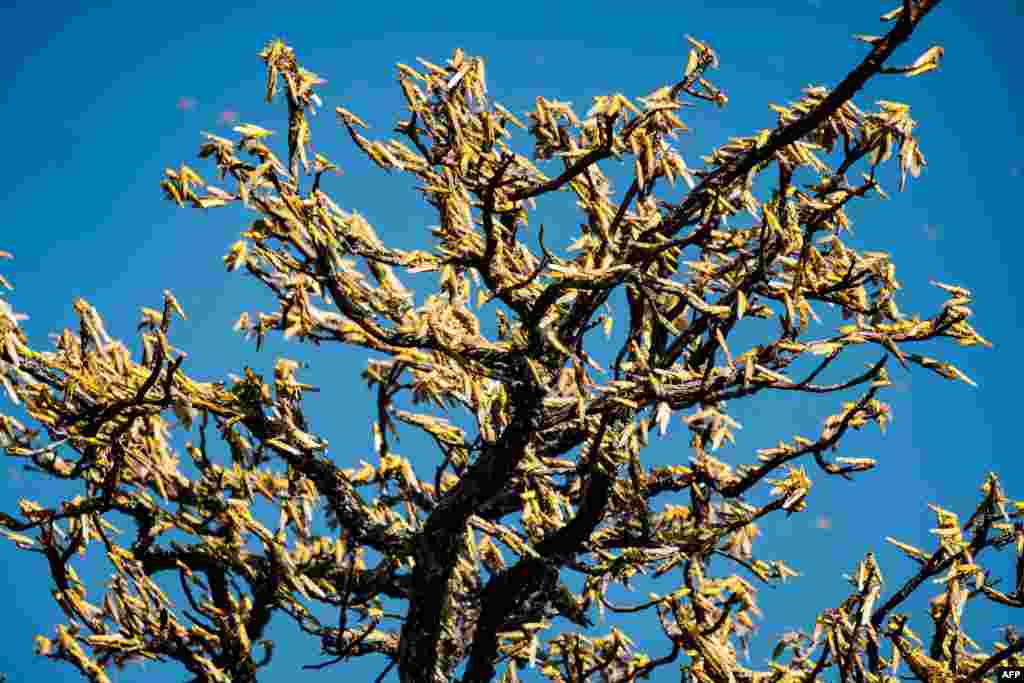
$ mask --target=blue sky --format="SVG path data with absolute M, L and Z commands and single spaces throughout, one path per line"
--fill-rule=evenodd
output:
M 320 90 L 328 113 L 313 121 L 313 143 L 345 171 L 325 186 L 342 208 L 363 212 L 387 243 L 427 246 L 433 218 L 418 201 L 409 178 L 386 175 L 359 156 L 329 112 L 340 104 L 363 118 L 377 137 L 389 137 L 403 99 L 394 81 L 394 63 L 421 57 L 442 63 L 456 46 L 486 58 L 491 96 L 516 113 L 526 110 L 537 96 L 570 101 L 583 113 L 595 95 L 616 91 L 639 97 L 678 77 L 686 61 L 685 33 L 713 45 L 723 62 L 712 78 L 731 98 L 725 110 L 699 106 L 682 112 L 691 129 L 679 148 L 692 167 L 713 145 L 775 124 L 767 103 L 794 101 L 806 84 L 834 85 L 867 51 L 850 34 L 883 32 L 878 16 L 896 2 L 789 1 L 774 3 L 657 3 L 643 7 L 620 3 L 367 3 L 218 5 L 111 2 L 89 6 L 28 3 L 0 10 L 0 25 L 9 27 L 3 81 L 7 160 L 0 168 L 0 248 L 15 253 L 16 261 L 0 264 L 17 289 L 7 298 L 30 317 L 23 325 L 37 348 L 74 320 L 72 301 L 83 296 L 101 311 L 113 335 L 132 342 L 139 306 L 159 306 L 163 289 L 171 288 L 190 316 L 171 340 L 191 355 L 184 368 L 194 376 L 215 381 L 244 367 L 272 368 L 276 353 L 312 362 L 313 382 L 324 388 L 309 412 L 344 467 L 369 456 L 371 445 L 361 352 L 335 348 L 311 351 L 275 340 L 260 353 L 229 331 L 239 314 L 268 304 L 258 284 L 224 272 L 220 258 L 245 225 L 241 212 L 181 210 L 162 200 L 158 185 L 164 168 L 186 162 L 208 177 L 214 173 L 195 158 L 203 130 L 227 135 L 237 121 L 284 132 L 282 106 L 265 104 L 259 49 L 275 35 L 295 47 L 301 63 L 329 80 Z M 881 98 L 909 103 L 929 167 L 902 195 L 889 175 L 890 201 L 869 200 L 853 213 L 856 247 L 892 253 L 902 286 L 900 310 L 930 314 L 943 300 L 929 278 L 973 289 L 976 328 L 995 343 L 994 350 L 941 349 L 981 386 L 976 389 L 896 367 L 888 397 L 896 418 L 884 438 L 871 430 L 848 437 L 843 455 L 878 457 L 879 468 L 853 482 L 827 480 L 809 467 L 815 485 L 807 513 L 765 523 L 762 547 L 804 574 L 783 587 L 761 590 L 764 619 L 751 657 L 759 668 L 781 630 L 810 627 L 818 610 L 838 604 L 847 594 L 842 578 L 869 549 L 877 553 L 890 591 L 914 568 L 883 542 L 886 535 L 932 549 L 930 501 L 967 516 L 987 471 L 999 473 L 1011 497 L 1024 498 L 1024 471 L 1017 437 L 1022 323 L 1015 274 L 1023 244 L 1017 206 L 1024 184 L 1020 69 L 1012 69 L 1024 25 L 1020 2 L 957 3 L 947 0 L 926 21 L 896 61 L 908 63 L 934 42 L 947 48 L 942 69 L 915 79 L 877 78 L 855 101 L 865 109 Z M 52 603 L 42 561 L 1 544 L 8 641 L 0 651 L 0 670 L 14 683 L 44 678 L 76 680 L 73 670 L 32 656 L 30 638 L 64 620 Z M 814 437 L 838 401 L 783 397 L 735 407 L 744 429 L 736 446 L 719 455 L 730 463 L 751 461 L 754 451 L 798 433 Z M 318 660 L 316 643 L 303 640 L 279 616 L 268 634 L 280 642 L 270 675 L 285 677 Z M 52 500 L 55 488 L 6 464 L 1 509 L 13 513 L 18 497 Z M 567 208 L 553 205 L 541 207 L 554 243 L 565 247 L 575 225 Z M 984 606 L 974 620 L 980 641 L 989 642 L 1012 615 Z M 652 463 L 688 457 L 679 426 L 652 448 Z M 117 682 L 182 680 L 178 666 L 120 671 Z M 665 650 L 651 624 L 630 624 L 637 642 Z M 353 675 L 371 680 L 380 667 L 353 664 Z M 929 633 L 920 598 L 912 627 Z M 1003 555 L 992 568 L 1008 576 L 1010 557 Z M 433 454 L 405 452 L 419 463 Z M 310 680 L 335 674 L 308 671 Z

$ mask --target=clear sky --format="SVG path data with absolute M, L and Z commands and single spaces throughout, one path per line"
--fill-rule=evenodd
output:
M 313 140 L 345 173 L 325 187 L 343 208 L 363 212 L 387 243 L 427 246 L 432 217 L 418 202 L 409 177 L 387 176 L 359 155 L 329 112 L 342 105 L 370 123 L 375 137 L 388 137 L 402 102 L 393 63 L 421 57 L 442 63 L 456 46 L 486 58 L 491 95 L 517 114 L 531 107 L 535 95 L 569 101 L 585 113 L 593 96 L 613 91 L 639 97 L 678 77 L 686 61 L 685 33 L 707 41 L 722 57 L 713 79 L 731 98 L 726 110 L 698 106 L 682 112 L 693 132 L 681 141 L 681 153 L 692 167 L 713 144 L 775 124 L 767 103 L 794 101 L 806 84 L 834 85 L 868 50 L 849 36 L 884 32 L 877 16 L 898 3 L 786 0 L 780 2 L 520 3 L 179 3 L 25 3 L 0 10 L 0 25 L 7 27 L 3 120 L 8 160 L 0 166 L 0 247 L 17 258 L 0 266 L 16 287 L 8 301 L 32 318 L 23 324 L 35 347 L 74 321 L 72 301 L 82 296 L 100 309 L 112 334 L 134 345 L 139 306 L 159 307 L 163 289 L 172 289 L 190 317 L 171 340 L 190 354 L 184 368 L 194 376 L 215 381 L 248 365 L 265 372 L 279 353 L 311 362 L 312 381 L 325 389 L 310 405 L 313 422 L 333 444 L 332 455 L 347 467 L 371 453 L 367 394 L 358 374 L 365 360 L 360 352 L 328 347 L 317 353 L 275 340 L 260 353 L 229 331 L 239 314 L 269 303 L 259 284 L 224 272 L 220 258 L 245 224 L 241 212 L 181 210 L 162 200 L 158 185 L 164 168 L 185 162 L 210 177 L 213 171 L 195 159 L 202 130 L 226 135 L 240 121 L 284 132 L 281 103 L 264 103 L 261 46 L 277 35 L 296 48 L 301 64 L 329 79 L 320 91 L 328 112 L 314 121 Z M 884 542 L 886 535 L 932 550 L 930 501 L 968 516 L 986 472 L 998 472 L 1012 498 L 1024 498 L 1024 470 L 1018 441 L 1022 321 L 1015 277 L 1023 243 L 1017 202 L 1024 187 L 1019 43 L 1024 25 L 1019 1 L 945 2 L 923 24 L 910 45 L 897 52 L 897 63 L 908 63 L 934 42 L 947 48 L 942 69 L 918 78 L 879 77 L 855 101 L 865 109 L 881 98 L 909 103 L 929 167 L 900 195 L 889 175 L 890 201 L 870 200 L 854 213 L 856 247 L 893 253 L 903 290 L 897 303 L 904 312 L 930 314 L 944 299 L 929 278 L 974 290 L 975 325 L 995 349 L 942 349 L 980 385 L 977 389 L 891 366 L 897 387 L 887 393 L 896 419 L 884 437 L 873 430 L 851 434 L 842 455 L 878 457 L 879 469 L 852 482 L 831 481 L 809 466 L 814 485 L 808 510 L 787 520 L 768 519 L 761 548 L 804 574 L 785 586 L 761 591 L 762 620 L 751 663 L 759 668 L 782 630 L 811 627 L 816 613 L 848 595 L 843 577 L 868 550 L 876 551 L 890 592 L 915 568 Z M 73 669 L 32 656 L 32 636 L 64 621 L 48 595 L 52 586 L 42 559 L 1 543 L 6 642 L 0 650 L 0 670 L 12 682 L 77 679 Z M 744 427 L 737 445 L 718 454 L 732 464 L 753 460 L 753 451 L 800 433 L 814 438 L 839 399 L 769 398 L 735 410 Z M 281 616 L 267 633 L 280 644 L 269 674 L 276 680 L 319 660 L 317 643 L 300 638 Z M 14 513 L 18 497 L 52 500 L 56 490 L 36 476 L 5 465 L 0 509 Z M 151 665 L 119 672 L 116 682 L 184 680 L 180 666 Z M 652 450 L 652 463 L 689 457 L 679 422 Z M 980 640 L 990 644 L 997 626 L 1022 617 L 984 606 L 973 620 Z M 554 242 L 565 247 L 574 226 L 571 214 L 553 207 L 549 217 Z M 666 649 L 652 623 L 629 623 L 638 645 L 651 644 L 655 657 Z M 350 680 L 372 680 L 380 666 L 352 664 Z M 931 633 L 919 598 L 912 628 Z M 1009 578 L 1008 554 L 993 569 Z M 432 454 L 406 452 L 424 464 Z M 311 680 L 341 673 L 307 672 Z

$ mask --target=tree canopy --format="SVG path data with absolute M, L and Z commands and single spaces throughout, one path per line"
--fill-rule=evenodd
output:
M 292 620 L 332 668 L 371 655 L 406 683 L 548 680 L 625 682 L 679 675 L 700 683 L 779 683 L 821 679 L 881 683 L 908 676 L 926 683 L 981 680 L 1001 666 L 1024 665 L 1024 640 L 1011 631 L 989 652 L 961 627 L 966 607 L 1024 607 L 1024 502 L 1013 502 L 993 473 L 966 519 L 935 504 L 937 547 L 926 551 L 891 538 L 915 570 L 889 592 L 871 552 L 850 572 L 850 595 L 777 643 L 768 670 L 749 669 L 741 660 L 758 618 L 757 588 L 796 574 L 756 542 L 765 517 L 803 512 L 813 485 L 809 472 L 855 479 L 876 461 L 837 454 L 850 431 L 888 424 L 889 362 L 973 384 L 954 364 L 913 351 L 927 340 L 991 346 L 971 325 L 970 290 L 938 282 L 948 301 L 931 315 L 902 313 L 894 302 L 900 285 L 890 255 L 849 245 L 848 207 L 884 193 L 876 174 L 887 162 L 898 165 L 900 190 L 925 167 L 909 105 L 886 100 L 864 110 L 853 99 L 874 76 L 918 76 L 938 67 L 943 48 L 930 46 L 911 65 L 888 64 L 939 0 L 907 0 L 883 17 L 888 33 L 861 37 L 869 54 L 833 88 L 808 87 L 796 103 L 772 106 L 776 125 L 724 143 L 691 169 L 671 143 L 686 127 L 683 105 L 724 106 L 728 97 L 710 78 L 719 56 L 694 37 L 679 78 L 641 98 L 608 93 L 581 116 L 566 102 L 537 97 L 534 110 L 518 117 L 488 96 L 484 59 L 456 50 L 442 66 L 423 59 L 396 67 L 407 108 L 392 140 L 370 140 L 358 114 L 338 106 L 338 122 L 365 157 L 387 171 L 411 175 L 440 222 L 423 250 L 390 247 L 361 214 L 343 209 L 325 190 L 338 167 L 314 149 L 309 115 L 320 107 L 320 76 L 300 66 L 294 49 L 276 39 L 259 52 L 266 69 L 266 100 L 287 106 L 287 157 L 272 152 L 272 132 L 250 123 L 237 125 L 235 140 L 207 133 L 198 156 L 215 167 L 222 189 L 185 164 L 167 171 L 160 187 L 176 205 L 210 209 L 239 204 L 254 216 L 223 260 L 228 271 L 249 275 L 275 298 L 275 309 L 240 317 L 235 328 L 259 346 L 272 333 L 319 347 L 360 346 L 369 356 L 363 376 L 375 406 L 375 460 L 353 467 L 345 444 L 328 445 L 302 407 L 323 379 L 290 358 L 277 358 L 273 379 L 249 369 L 213 382 L 189 376 L 185 353 L 171 344 L 185 312 L 169 290 L 157 308 L 142 308 L 138 354 L 108 334 L 98 310 L 77 300 L 78 330 L 64 329 L 50 351 L 32 347 L 11 304 L 0 298 L 0 382 L 29 418 L 0 415 L 0 445 L 45 477 L 74 482 L 82 492 L 54 508 L 21 499 L 19 515 L 0 513 L 0 532 L 46 561 L 66 623 L 35 639 L 39 655 L 66 661 L 94 683 L 108 683 L 108 667 L 140 659 L 179 662 L 197 682 L 255 682 L 274 652 L 265 632 L 272 618 Z M 758 450 L 754 461 L 724 455 L 739 426 L 728 405 L 795 391 L 839 403 L 815 439 L 798 435 Z M 534 214 L 538 198 L 573 196 L 580 220 L 576 239 L 564 254 L 552 251 Z M 643 462 L 649 440 L 670 435 L 673 420 L 688 434 L 688 454 L 670 467 Z M 615 620 L 624 613 L 644 613 L 665 635 L 661 652 L 642 652 Z M 429 472 L 395 451 L 395 438 L 407 431 L 422 433 L 437 449 Z M 113 573 L 106 586 L 87 586 L 71 565 L 89 553 L 106 556 Z M 1015 558 L 1015 586 L 1001 591 L 986 566 L 1001 551 Z M 940 587 L 925 616 L 899 612 L 910 595 L 932 580 Z M 646 575 L 660 590 L 623 605 L 608 594 Z M 617 195 L 610 178 L 615 165 L 627 168 L 628 188 Z M 533 153 L 513 150 L 517 128 L 531 136 Z M 333 534 L 314 534 L 311 519 L 323 511 Z M 424 272 L 435 277 L 426 293 L 409 282 Z M 864 370 L 849 360 L 857 351 L 875 352 Z M 625 339 L 606 354 L 615 327 Z

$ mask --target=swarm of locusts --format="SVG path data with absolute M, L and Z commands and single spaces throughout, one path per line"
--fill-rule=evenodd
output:
M 907 67 L 886 63 L 938 1 L 909 0 L 882 17 L 890 30 L 883 36 L 857 36 L 871 51 L 834 89 L 808 87 L 797 102 L 773 106 L 775 124 L 713 150 L 699 167 L 688 167 L 673 142 L 685 130 L 683 105 L 726 105 L 726 94 L 708 79 L 719 58 L 711 47 L 693 38 L 680 78 L 643 97 L 602 96 L 581 116 L 568 103 L 537 97 L 534 109 L 519 117 L 489 97 L 483 59 L 456 50 L 447 63 L 398 64 L 397 78 L 408 109 L 391 140 L 374 140 L 359 115 L 338 106 L 337 119 L 361 153 L 380 168 L 412 176 L 439 220 L 421 251 L 390 248 L 362 215 L 341 207 L 324 189 L 339 167 L 313 149 L 309 115 L 320 105 L 321 77 L 297 64 L 294 49 L 274 40 L 259 54 L 266 66 L 266 99 L 287 104 L 287 159 L 271 151 L 271 130 L 242 123 L 233 139 L 207 134 L 198 154 L 220 174 L 216 186 L 188 166 L 167 170 L 162 189 L 174 203 L 208 209 L 240 203 L 255 216 L 223 259 L 228 271 L 251 275 L 277 298 L 275 310 L 242 315 L 235 328 L 259 344 L 272 333 L 325 348 L 351 344 L 373 352 L 364 372 L 373 411 L 373 456 L 353 467 L 361 453 L 329 445 L 303 411 L 309 385 L 298 362 L 280 357 L 267 380 L 249 368 L 214 383 L 189 377 L 185 353 L 170 342 L 187 316 L 169 290 L 158 308 L 143 308 L 137 352 L 109 336 L 95 307 L 77 300 L 78 330 L 64 329 L 50 351 L 31 346 L 11 305 L 0 298 L 0 378 L 17 416 L 0 416 L 0 438 L 7 453 L 44 478 L 67 480 L 79 493 L 52 508 L 21 499 L 19 515 L 0 515 L 4 535 L 45 562 L 67 622 L 35 640 L 39 655 L 66 661 L 95 683 L 107 683 L 110 666 L 138 660 L 177 661 L 199 682 L 255 681 L 274 653 L 265 629 L 273 616 L 312 636 L 317 669 L 372 655 L 406 682 L 549 680 L 564 683 L 672 680 L 680 673 L 698 683 L 892 682 L 908 676 L 930 683 L 981 680 L 999 665 L 1024 664 L 1024 640 L 1011 632 L 987 652 L 961 628 L 966 604 L 1024 607 L 1024 503 L 1010 501 L 993 474 L 983 484 L 981 502 L 966 520 L 935 505 L 937 547 L 926 551 L 889 538 L 916 566 L 912 576 L 887 590 L 871 553 L 851 572 L 851 593 L 804 630 L 785 634 L 764 670 L 749 669 L 744 655 L 759 616 L 756 588 L 797 574 L 755 548 L 762 518 L 805 510 L 814 474 L 851 478 L 876 466 L 874 459 L 838 455 L 843 436 L 892 417 L 878 395 L 890 386 L 888 361 L 972 384 L 954 365 L 913 352 L 916 343 L 945 337 L 965 346 L 990 345 L 972 328 L 969 290 L 935 282 L 949 298 L 930 318 L 898 311 L 895 267 L 885 252 L 861 252 L 846 243 L 848 204 L 884 195 L 875 173 L 890 160 L 899 165 L 900 189 L 925 166 L 908 105 L 885 100 L 862 110 L 852 100 L 869 79 L 890 74 L 916 76 L 936 68 L 943 50 L 933 46 Z M 739 427 L 728 403 L 781 392 L 848 396 L 813 439 L 797 435 L 748 456 L 724 454 Z M 553 252 L 534 216 L 535 199 L 556 192 L 576 199 L 579 233 L 564 253 Z M 398 429 L 423 431 L 437 449 L 432 467 L 418 469 L 391 448 Z M 642 652 L 616 623 L 616 614 L 640 612 L 666 637 L 661 651 Z M 653 438 L 682 438 L 678 464 L 654 467 L 643 459 Z M 1009 547 L 1016 585 L 1000 590 L 983 562 Z M 86 556 L 107 559 L 110 581 L 87 587 L 73 567 Z M 939 587 L 927 614 L 911 617 L 896 610 L 923 583 Z M 858 347 L 873 359 L 864 370 L 826 383 L 841 356 Z M 625 604 L 608 596 L 642 577 L 660 590 Z M 754 318 L 775 332 L 746 347 L 732 334 Z M 408 286 L 409 273 L 436 273 L 436 287 L 425 294 Z M 617 163 L 628 169 L 628 187 L 617 195 L 605 170 Z M 313 514 L 326 514 L 330 535 L 313 533 Z M 625 340 L 602 361 L 614 325 Z M 532 138 L 532 154 L 513 150 L 515 135 Z M 776 179 L 759 198 L 754 182 L 762 173 Z

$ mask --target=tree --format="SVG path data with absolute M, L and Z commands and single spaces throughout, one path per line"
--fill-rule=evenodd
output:
M 694 38 L 681 80 L 634 102 L 618 93 L 598 98 L 583 120 L 566 103 L 538 98 L 527 125 L 487 96 L 483 60 L 456 51 L 446 65 L 398 66 L 409 115 L 395 130 L 405 141 L 370 141 L 358 116 L 338 107 L 339 121 L 364 154 L 383 169 L 413 174 L 440 221 L 432 251 L 389 248 L 360 214 L 344 212 L 320 187 L 335 165 L 312 149 L 307 112 L 319 106 L 319 76 L 298 66 L 293 49 L 275 40 L 262 51 L 270 102 L 281 88 L 288 112 L 288 161 L 276 158 L 261 127 L 240 124 L 237 142 L 209 134 L 199 156 L 214 163 L 233 191 L 209 185 L 187 165 L 168 172 L 161 188 L 175 203 L 207 209 L 238 203 L 258 215 L 224 259 L 262 283 L 277 299 L 278 309 L 237 323 L 258 345 L 273 331 L 312 345 L 351 344 L 372 352 L 364 377 L 375 396 L 377 462 L 346 470 L 303 413 L 303 400 L 315 387 L 299 380 L 299 363 L 278 358 L 272 383 L 249 368 L 228 383 L 191 379 L 170 339 L 174 318 L 186 316 L 169 291 L 160 309 L 143 309 L 140 358 L 108 335 L 96 309 L 78 300 L 79 331 L 64 330 L 52 352 L 32 349 L 10 304 L 0 304 L 0 373 L 11 401 L 23 404 L 35 427 L 3 415 L 0 432 L 7 452 L 48 477 L 82 483 L 84 493 L 53 508 L 22 500 L 20 516 L 0 516 L 8 538 L 45 558 L 69 623 L 36 640 L 39 654 L 69 662 L 93 682 L 107 682 L 107 666 L 141 658 L 178 661 L 200 681 L 254 681 L 274 651 L 264 632 L 276 612 L 316 638 L 331 664 L 381 654 L 404 682 L 516 680 L 531 665 L 553 681 L 634 681 L 678 667 L 700 682 L 813 680 L 833 670 L 843 681 L 980 680 L 1000 665 L 1024 664 L 1024 639 L 1009 631 L 992 653 L 977 647 L 960 625 L 968 602 L 1024 607 L 1024 504 L 1010 502 L 994 474 L 984 482 L 982 501 L 966 521 L 936 505 L 938 548 L 930 553 L 893 540 L 919 568 L 888 597 L 871 553 L 851 573 L 852 594 L 819 617 L 811 634 L 790 633 L 776 646 L 770 671 L 750 671 L 736 657 L 753 631 L 757 581 L 770 584 L 794 573 L 755 549 L 758 523 L 771 514 L 801 512 L 811 488 L 809 461 L 826 475 L 852 478 L 875 461 L 833 455 L 849 431 L 887 423 L 888 360 L 970 382 L 954 365 L 909 351 L 917 341 L 952 339 L 965 346 L 989 345 L 969 323 L 971 292 L 936 282 L 950 297 L 932 317 L 906 316 L 895 307 L 896 271 L 885 253 L 858 251 L 844 241 L 847 204 L 882 192 L 875 173 L 896 154 L 903 185 L 924 166 L 908 106 L 884 100 L 874 112 L 859 110 L 852 98 L 876 74 L 920 75 L 936 67 L 943 51 L 934 46 L 906 68 L 886 65 L 938 0 L 904 0 L 884 37 L 861 36 L 871 52 L 835 89 L 808 88 L 800 102 L 777 108 L 777 126 L 726 143 L 691 171 L 668 142 L 684 125 L 676 113 L 686 98 L 724 105 L 727 98 L 707 77 L 718 56 Z M 785 391 L 857 397 L 843 404 L 815 440 L 798 437 L 758 452 L 758 462 L 733 466 L 712 455 L 734 436 L 728 401 Z M 538 225 L 536 251 L 525 236 L 537 197 L 572 191 L 583 221 L 571 255 L 551 252 Z M 646 611 L 666 635 L 665 653 L 639 653 L 618 627 L 591 636 L 595 616 Z M 641 456 L 653 431 L 664 435 L 677 412 L 690 431 L 690 465 L 646 467 Z M 391 448 L 399 424 L 425 433 L 438 450 L 436 471 L 417 471 Z M 896 610 L 929 578 L 942 582 L 928 614 L 934 633 L 926 646 Z M 70 560 L 90 550 L 105 554 L 115 571 L 102 600 L 91 602 Z M 642 573 L 657 577 L 664 589 L 641 604 L 616 605 L 607 592 Z M 1006 547 L 1016 550 L 1016 586 L 1002 593 L 980 562 Z M 830 384 L 821 380 L 866 344 L 881 347 L 881 359 Z M 741 327 L 750 317 L 778 321 L 777 334 L 741 347 Z M 546 173 L 512 149 L 510 127 L 527 128 Z M 437 288 L 420 302 L 398 275 L 437 272 Z M 605 172 L 612 159 L 629 161 L 629 189 L 618 199 Z M 626 338 L 603 365 L 601 335 L 619 318 Z M 110 520 L 118 514 L 134 521 L 134 538 L 125 546 Z M 689 186 L 680 204 L 658 199 L 678 177 Z M 322 506 L 334 535 L 312 534 L 310 519 Z M 190 460 L 178 462 L 172 439 L 195 431 L 184 449 Z M 810 319 L 836 325 L 830 337 L 811 336 Z M 473 310 L 494 310 L 496 334 Z M 764 488 L 772 500 L 758 507 L 746 499 Z M 169 597 L 167 576 L 178 578 L 180 601 Z M 280 518 L 276 530 L 261 511 L 270 505 Z M 734 574 L 715 577 L 711 558 Z

